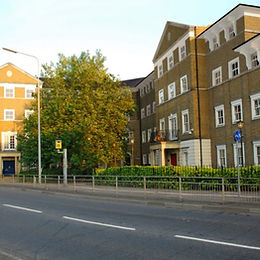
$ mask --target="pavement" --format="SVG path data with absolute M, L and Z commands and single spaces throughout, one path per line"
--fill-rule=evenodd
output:
M 3 186 L 12 188 L 16 188 L 24 190 L 33 190 L 45 193 L 65 194 L 71 196 L 106 201 L 110 201 L 124 203 L 124 202 L 138 204 L 164 207 L 171 208 L 181 208 L 203 210 L 213 210 L 231 212 L 260 214 L 260 194 L 256 197 L 243 196 L 242 193 L 240 197 L 235 193 L 225 194 L 225 198 L 221 192 L 204 192 L 192 191 L 179 193 L 178 191 L 158 190 L 147 189 L 118 187 L 118 188 L 106 186 L 95 186 L 94 188 L 90 185 L 81 184 L 77 185 L 70 184 L 66 185 L 49 184 L 13 183 L 8 182 L 8 183 L 1 182 L 0 187 Z

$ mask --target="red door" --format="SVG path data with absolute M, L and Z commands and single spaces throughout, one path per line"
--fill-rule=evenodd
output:
M 171 165 L 176 166 L 177 166 L 177 155 L 175 154 L 171 154 L 170 158 L 171 156 Z

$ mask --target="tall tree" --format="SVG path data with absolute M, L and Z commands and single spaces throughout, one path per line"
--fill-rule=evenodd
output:
M 127 121 L 126 114 L 134 110 L 134 104 L 129 90 L 121 86 L 120 81 L 112 75 L 108 73 L 104 65 L 105 57 L 97 50 L 96 55 L 92 56 L 87 52 L 82 52 L 79 57 L 74 55 L 70 57 L 66 57 L 60 54 L 58 63 L 55 66 L 53 63 L 44 65 L 43 68 L 44 86 L 41 92 L 41 128 L 42 150 L 42 166 L 46 167 L 59 162 L 60 157 L 55 150 L 54 143 L 55 139 L 62 139 L 63 143 L 63 147 L 68 149 L 69 161 L 70 165 L 77 167 L 90 167 L 100 163 L 108 164 L 119 159 L 123 159 L 123 140 L 125 136 Z M 37 165 L 37 101 L 32 102 L 32 108 L 35 112 L 29 118 L 24 120 L 24 130 L 18 136 L 18 148 L 22 153 L 22 162 L 26 165 Z

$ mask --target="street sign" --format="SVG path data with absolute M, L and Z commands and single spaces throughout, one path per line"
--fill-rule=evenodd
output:
M 240 130 L 236 130 L 234 133 L 234 137 L 235 141 L 240 141 L 242 136 L 241 135 L 241 131 Z
M 62 140 L 57 140 L 56 139 L 55 144 L 56 149 L 62 149 Z

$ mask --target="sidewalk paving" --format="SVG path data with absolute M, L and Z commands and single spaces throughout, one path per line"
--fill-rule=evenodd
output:
M 60 184 L 41 184 L 23 183 L 1 182 L 0 187 L 18 188 L 22 190 L 32 190 L 52 194 L 52 193 L 59 194 L 65 194 L 68 196 L 77 196 L 82 198 L 106 201 L 111 201 L 121 203 L 127 203 L 144 204 L 150 206 L 155 206 L 204 210 L 212 210 L 232 212 L 243 213 L 251 213 L 260 214 L 260 193 L 258 197 L 245 197 L 242 193 L 240 198 L 236 193 L 226 193 L 225 198 L 221 192 L 211 192 L 185 191 L 180 194 L 179 191 L 147 189 L 118 187 L 104 186 L 94 186 L 87 184 L 80 184 L 76 185 L 70 184 L 66 185 Z

